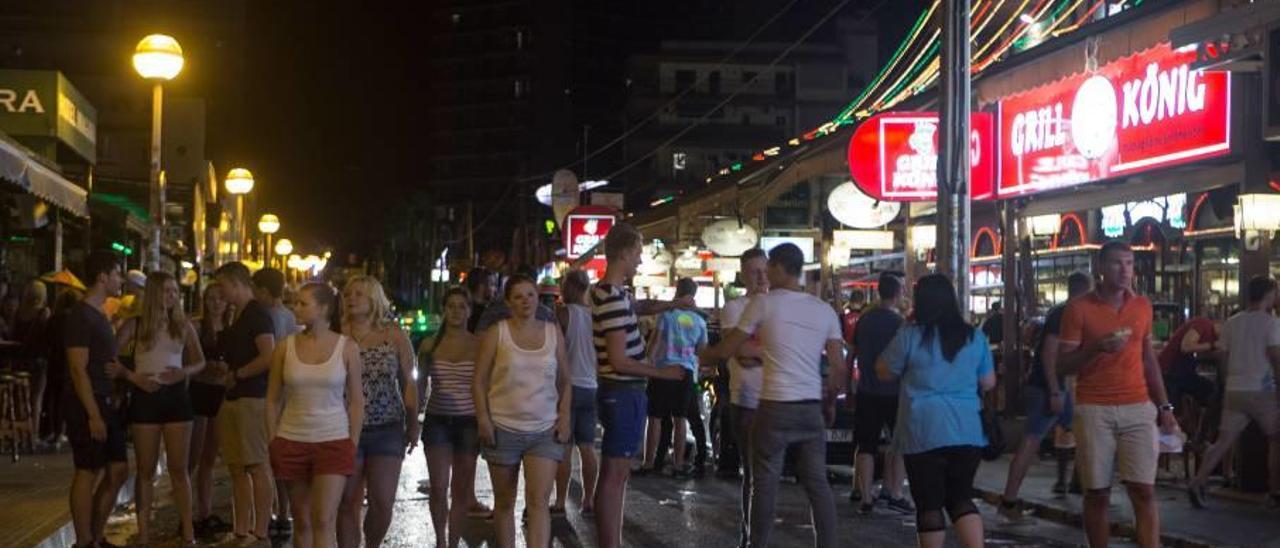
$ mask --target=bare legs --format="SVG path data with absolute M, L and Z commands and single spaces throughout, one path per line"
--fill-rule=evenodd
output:
M 550 546 L 550 524 L 549 501 L 555 478 L 557 463 L 551 459 L 526 455 L 523 459 L 526 492 L 525 499 L 528 516 L 526 545 L 536 547 Z M 515 546 L 515 502 L 520 466 L 503 466 L 490 463 L 490 472 L 495 493 L 495 527 L 498 547 L 508 548 Z
M 519 466 L 503 466 L 490 463 L 489 466 L 491 479 L 494 491 L 494 525 L 497 547 L 502 548 L 511 548 L 515 546 L 515 528 L 514 511 L 516 491 L 518 482 Z
M 95 469 L 77 469 L 74 473 L 70 490 L 70 508 L 77 545 L 88 546 L 104 539 L 105 524 L 113 508 L 120 488 L 128 478 L 128 462 L 110 462 L 105 468 Z
M 210 417 L 197 416 L 193 423 L 191 437 L 191 449 L 188 468 L 192 473 L 193 478 L 194 498 L 193 521 L 199 521 L 203 520 L 211 514 L 212 494 L 212 472 L 218 456 L 218 430 Z
M 163 424 L 163 439 L 165 447 L 166 459 L 174 501 L 179 511 L 182 538 L 189 541 L 194 540 L 192 501 L 192 492 L 188 464 L 188 449 L 190 445 L 191 422 Z
M 274 483 L 270 475 L 270 468 L 265 463 L 250 465 L 228 465 L 233 487 L 234 533 L 238 536 L 245 536 L 251 533 L 260 538 L 267 537 L 274 491 Z
M 134 424 L 132 428 L 137 468 L 135 477 L 138 535 L 139 543 L 148 543 L 151 539 L 150 519 L 154 498 L 154 487 L 161 442 L 163 440 L 174 501 L 178 508 L 183 539 L 190 540 L 194 538 L 192 523 L 191 488 L 187 466 L 187 453 L 190 442 L 191 422 L 160 424 Z
M 309 481 L 291 481 L 287 483 L 294 529 L 292 546 L 300 548 L 332 548 L 337 546 L 336 537 L 336 517 L 347 479 L 341 475 L 323 474 L 315 477 Z
M 623 518 L 625 492 L 630 473 L 630 465 L 631 459 L 623 457 L 606 457 L 602 461 L 599 484 L 596 493 L 597 528 L 600 548 L 616 548 L 621 545 L 621 530 Z
M 389 528 L 393 515 L 396 488 L 399 480 L 402 459 L 398 457 L 375 456 L 356 463 L 356 473 L 347 479 L 343 498 L 339 509 L 338 520 L 339 545 L 345 547 L 359 547 L 361 534 L 360 518 L 366 490 L 368 494 L 368 510 L 363 519 L 363 534 L 366 547 L 375 548 L 380 546 Z
M 135 478 L 135 487 L 137 503 L 137 513 L 138 543 L 143 544 L 150 543 L 150 521 L 155 477 L 158 458 L 161 432 L 161 424 L 134 424 L 131 428 L 134 441 L 134 448 L 137 467 Z
M 661 432 L 661 417 L 648 417 L 644 448 L 643 468 L 647 470 L 654 467 L 659 439 Z
M 593 511 L 596 484 L 598 477 L 599 463 L 592 443 L 583 443 L 576 446 L 581 462 L 581 478 L 583 493 L 581 504 L 584 511 Z M 556 479 L 554 508 L 561 509 L 565 507 L 568 494 L 568 488 L 572 473 L 572 458 L 574 446 L 566 446 L 564 459 L 559 463 Z

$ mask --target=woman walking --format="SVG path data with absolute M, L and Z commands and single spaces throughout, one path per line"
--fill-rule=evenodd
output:
M 194 544 L 192 493 L 188 472 L 188 452 L 190 448 L 193 411 L 186 381 L 204 369 L 205 361 L 195 328 L 185 319 L 179 297 L 179 289 L 175 277 L 165 272 L 153 272 L 147 276 L 139 316 L 125 321 L 117 335 L 117 347 L 132 353 L 134 368 L 124 374 L 132 385 L 129 414 L 137 468 L 135 480 L 137 505 L 138 542 L 144 545 L 151 541 L 150 521 L 156 470 L 162 438 L 166 457 L 166 463 L 175 502 L 179 510 L 181 534 L 184 543 Z
M 548 547 L 550 539 L 549 501 L 559 461 L 563 459 L 570 428 L 571 386 L 563 336 L 555 324 L 535 319 L 538 304 L 537 284 L 527 276 L 515 275 L 505 285 L 505 298 L 513 316 L 484 333 L 477 362 L 474 393 L 478 431 L 495 492 L 495 519 L 498 547 L 515 546 L 514 508 L 520 469 L 524 465 L 528 521 L 527 546 Z
M 361 540 L 361 513 L 367 490 L 368 510 L 363 520 L 364 546 L 375 548 L 380 546 L 390 525 L 404 454 L 417 444 L 419 432 L 417 391 L 414 379 L 415 356 L 411 340 L 390 318 L 390 304 L 380 283 L 371 276 L 357 276 L 347 283 L 343 292 L 343 333 L 358 346 L 363 371 L 364 423 L 357 446 L 354 472 L 347 481 L 337 523 L 339 545 L 345 548 L 358 548 Z
M 461 526 L 474 500 L 474 482 L 477 456 L 479 451 L 473 391 L 476 349 L 479 345 L 479 338 L 466 329 L 471 312 L 470 294 L 462 287 L 454 287 L 445 292 L 443 304 L 444 322 L 440 331 L 433 340 L 423 342 L 425 381 L 430 394 L 427 401 L 422 438 L 428 466 L 429 491 L 429 507 L 437 540 L 452 548 L 458 545 Z
M 345 336 L 333 331 L 339 310 L 337 293 L 331 286 L 313 281 L 300 289 L 294 312 L 304 332 L 287 337 L 273 354 L 267 394 L 267 421 L 271 467 L 277 479 L 286 483 L 289 494 L 293 524 L 292 545 L 296 547 L 330 548 L 336 546 L 336 516 L 347 477 L 354 472 L 355 440 L 359 439 L 363 423 L 364 405 L 361 381 L 362 369 L 358 348 Z
M 229 371 L 219 352 L 218 337 L 235 318 L 235 311 L 227 299 L 220 284 L 213 282 L 206 287 L 201 302 L 202 309 L 201 316 L 193 321 L 206 361 L 205 369 L 193 377 L 188 385 L 194 415 L 189 465 L 190 475 L 193 479 L 194 502 L 193 523 L 198 537 L 207 537 L 230 530 L 230 525 L 212 512 L 212 477 L 218 454 L 219 441 L 216 417 L 222 405 L 226 390 L 226 378 Z
M 915 320 L 901 329 L 879 358 L 876 367 L 878 378 L 887 382 L 901 377 L 901 393 L 894 442 L 896 450 L 903 455 L 912 495 L 916 505 L 918 545 L 929 548 L 942 546 L 945 539 L 944 509 L 965 547 L 983 547 L 983 529 L 981 516 L 973 502 L 973 482 L 986 440 L 981 422 L 979 389 L 986 391 L 995 385 L 993 361 L 986 336 L 966 322 L 959 308 L 954 288 L 944 275 L 934 274 L 919 279 L 914 290 Z
M 566 306 L 558 310 L 558 318 L 565 334 L 566 352 L 570 365 L 572 392 L 571 425 L 572 445 L 566 446 L 565 457 L 558 467 L 554 503 L 551 510 L 552 514 L 563 514 L 572 472 L 573 445 L 577 447 L 581 462 L 581 482 L 582 488 L 581 513 L 588 518 L 594 514 L 594 500 L 599 464 L 594 448 L 597 419 L 596 401 L 597 379 L 597 357 L 593 340 L 591 311 L 585 301 L 590 281 L 585 271 L 574 270 L 566 273 L 562 286 L 562 295 Z

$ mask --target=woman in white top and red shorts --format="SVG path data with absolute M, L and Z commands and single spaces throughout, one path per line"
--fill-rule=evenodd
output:
M 299 292 L 294 312 L 305 331 L 288 337 L 273 353 L 267 396 L 267 418 L 271 467 L 277 479 L 287 484 L 294 527 L 292 545 L 299 548 L 336 546 L 336 515 L 347 477 L 354 472 L 355 440 L 360 437 L 364 411 L 361 362 L 357 345 L 333 330 L 339 311 L 337 292 L 323 283 L 307 283 Z
M 563 337 L 556 324 L 535 319 L 538 297 L 535 282 L 526 276 L 515 275 L 505 285 L 505 298 L 513 316 L 484 333 L 476 365 L 474 396 L 478 431 L 485 460 L 489 463 L 495 498 L 495 522 L 498 547 L 510 547 L 515 545 L 514 505 L 521 464 L 525 467 L 527 525 L 526 545 L 540 547 L 550 545 L 549 501 L 559 461 L 563 458 L 570 431 L 571 385 Z

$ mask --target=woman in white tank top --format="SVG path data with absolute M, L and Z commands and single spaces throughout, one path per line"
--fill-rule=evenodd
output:
M 159 451 L 163 439 L 167 466 L 175 502 L 179 510 L 182 539 L 194 541 L 191 486 L 188 471 L 188 456 L 193 414 L 186 380 L 204 369 L 205 362 L 194 327 L 185 319 L 180 302 L 178 284 L 173 276 L 164 272 L 153 272 L 147 276 L 141 307 L 142 315 L 127 321 L 117 334 L 118 348 L 134 359 L 134 368 L 124 373 L 133 386 L 131 392 L 130 421 L 136 459 L 135 491 L 137 496 L 138 541 L 145 545 L 150 539 L 150 516 Z
M 571 386 L 563 338 L 556 324 L 535 319 L 538 297 L 535 282 L 526 276 L 517 275 L 509 279 L 505 288 L 505 298 L 513 316 L 484 333 L 477 361 L 474 391 L 477 423 L 484 457 L 489 464 L 495 499 L 495 524 L 498 547 L 512 547 L 515 541 L 514 503 L 521 464 L 525 467 L 528 546 L 548 546 L 550 541 L 549 501 L 558 463 L 564 456 L 564 445 L 568 440 L 570 424 Z
M 327 285 L 313 282 L 303 286 L 299 292 L 295 312 L 299 324 L 306 328 L 302 333 L 289 336 L 273 353 L 267 396 L 267 414 L 271 467 L 277 479 L 284 482 L 288 489 L 293 521 L 293 547 L 336 547 L 336 515 L 346 480 L 354 471 L 355 447 L 353 440 L 359 439 L 364 411 L 361 363 L 357 345 L 333 330 L 339 310 L 336 290 Z

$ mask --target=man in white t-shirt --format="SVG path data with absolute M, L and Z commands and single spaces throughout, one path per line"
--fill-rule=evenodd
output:
M 804 261 L 802 252 L 794 244 L 781 244 L 770 252 L 768 262 L 769 293 L 752 298 L 734 328 L 729 330 L 719 344 L 704 353 L 704 359 L 723 359 L 735 355 L 751 336 L 756 336 L 762 348 L 763 379 L 751 442 L 752 473 L 748 547 L 767 547 L 773 525 L 777 491 L 786 451 L 793 446 L 798 457 L 794 470 L 810 501 L 817 546 L 836 546 L 834 499 L 827 479 L 824 404 L 845 388 L 848 376 L 843 356 L 843 342 L 839 321 L 833 308 L 819 299 L 802 291 L 799 283 Z M 825 350 L 828 369 L 825 379 L 821 364 Z
M 738 349 L 736 356 L 729 358 L 730 414 L 732 429 L 742 462 L 742 484 L 740 546 L 746 547 L 749 531 L 751 482 L 750 449 L 750 435 L 763 381 L 763 371 L 758 342 L 748 341 Z M 751 298 L 767 293 L 769 285 L 767 274 L 767 256 L 761 248 L 751 248 L 740 257 L 740 277 L 747 292 L 746 296 L 727 302 L 721 310 L 721 330 L 725 333 L 736 327 Z
M 1270 505 L 1280 505 L 1280 406 L 1276 394 L 1276 373 L 1280 368 L 1280 321 L 1271 314 L 1277 295 L 1277 282 L 1268 276 L 1255 276 L 1248 283 L 1249 304 L 1246 310 L 1233 316 L 1226 321 L 1219 339 L 1220 350 L 1224 354 L 1225 372 L 1225 391 L 1219 437 L 1206 453 L 1195 477 L 1188 483 L 1187 492 L 1194 508 L 1204 508 L 1206 495 L 1204 487 L 1210 475 L 1252 419 L 1268 436 L 1270 441 L 1269 454 Z

